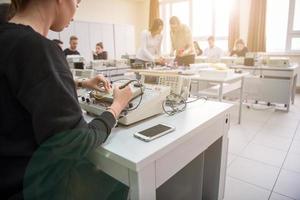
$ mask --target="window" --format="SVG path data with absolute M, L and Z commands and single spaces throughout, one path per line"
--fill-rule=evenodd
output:
M 216 45 L 225 50 L 229 49 L 228 48 L 229 17 L 231 6 L 232 0 L 160 0 L 160 8 L 161 16 L 166 24 L 164 31 L 163 53 L 170 53 L 171 46 L 170 41 L 170 36 L 169 19 L 171 16 L 175 16 L 179 17 L 182 22 L 187 25 L 191 28 L 194 40 L 198 41 L 202 49 L 204 49 L 208 46 L 206 38 L 213 34 L 216 38 Z
M 266 33 L 267 39 L 266 43 L 268 52 L 300 52 L 300 0 L 267 0 L 267 22 Z
M 267 15 L 266 36 L 267 51 L 277 52 L 284 51 L 286 46 L 287 29 L 288 25 L 289 3 L 287 0 L 268 0 L 267 3 Z

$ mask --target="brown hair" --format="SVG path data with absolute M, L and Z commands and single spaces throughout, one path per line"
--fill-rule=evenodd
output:
M 99 46 L 102 50 L 103 48 L 103 43 L 101 42 L 97 43 L 96 46 Z
M 209 36 L 208 39 L 209 40 L 215 41 L 215 37 L 213 36 Z
M 70 38 L 70 42 L 74 40 L 78 40 L 79 39 L 75 36 L 71 36 Z
M 158 18 L 154 20 L 152 24 L 150 29 L 149 29 L 152 34 L 156 32 L 159 28 L 159 27 L 164 25 L 163 21 L 160 19 Z
M 171 17 L 169 22 L 171 23 L 169 24 L 175 24 L 175 23 L 179 25 L 181 24 L 181 23 L 178 17 L 177 16 L 173 16 Z
M 31 0 L 11 0 L 11 5 L 10 9 L 11 15 L 15 14 L 16 12 L 24 10 L 30 1 Z
M 241 39 L 237 39 L 235 42 L 235 46 L 238 46 L 236 45 L 241 44 L 245 46 L 245 44 L 243 40 Z

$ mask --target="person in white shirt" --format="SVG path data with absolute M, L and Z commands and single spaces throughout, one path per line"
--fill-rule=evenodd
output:
M 203 56 L 205 56 L 210 59 L 218 59 L 223 56 L 224 56 L 224 54 L 223 50 L 218 47 L 215 46 L 215 40 L 214 36 L 210 36 L 208 39 L 208 41 L 209 47 L 204 50 Z
M 147 62 L 157 63 L 161 63 L 163 60 L 161 57 L 161 52 L 162 38 L 163 38 L 161 33 L 163 29 L 163 21 L 160 19 L 155 19 L 150 29 L 148 30 L 144 30 L 141 35 L 141 46 L 138 51 L 136 57 L 136 63 L 144 64 Z

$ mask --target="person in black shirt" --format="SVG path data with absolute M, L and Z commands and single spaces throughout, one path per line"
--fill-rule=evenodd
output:
M 77 50 L 78 42 L 78 38 L 75 36 L 71 36 L 70 39 L 70 43 L 69 41 L 70 47 L 64 50 L 64 53 L 66 57 L 69 55 L 80 55 L 80 54 Z
M 1 116 L 0 125 L 0 199 L 102 199 L 111 198 L 117 190 L 123 197 L 127 195 L 128 190 L 103 173 L 96 171 L 86 158 L 89 154 L 106 141 L 120 113 L 132 97 L 129 86 L 123 89 L 114 88 L 114 102 L 108 110 L 88 123 L 84 120 L 80 106 L 77 98 L 76 85 L 99 90 L 99 83 L 107 90 L 111 89 L 108 82 L 102 75 L 89 80 L 74 82 L 73 78 L 64 55 L 57 45 L 46 38 L 49 30 L 60 31 L 67 26 L 73 17 L 79 1 L 70 0 L 56 1 L 32 0 L 12 0 L 12 7 L 16 13 L 9 22 L 0 23 L 0 112 Z M 102 195 L 93 196 L 95 191 Z
M 103 43 L 101 42 L 100 42 L 96 44 L 96 50 L 97 51 L 93 52 L 93 59 L 96 60 L 107 60 L 108 58 L 108 56 L 107 51 L 104 51 Z
M 63 49 L 63 42 L 61 40 L 57 39 L 53 39 L 52 41 L 57 44 L 60 48 L 62 51 Z
M 246 53 L 248 52 L 248 48 L 245 45 L 244 41 L 241 39 L 237 39 L 235 42 L 235 47 L 233 51 L 231 51 L 230 56 L 245 57 Z

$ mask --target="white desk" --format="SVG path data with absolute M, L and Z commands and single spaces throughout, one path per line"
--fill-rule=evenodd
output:
M 298 64 L 291 67 L 274 67 L 264 66 L 252 67 L 241 65 L 231 67 L 234 69 L 238 69 L 250 73 L 250 76 L 245 77 L 245 93 L 250 95 L 248 97 L 254 100 L 277 103 L 286 105 L 287 111 L 289 111 L 291 103 L 294 104 L 296 90 L 297 80 L 297 72 Z
M 130 187 L 130 200 L 145 200 L 186 199 L 180 195 L 189 195 L 194 199 L 211 199 L 220 200 L 224 198 L 225 177 L 226 173 L 228 142 L 228 133 L 230 121 L 230 110 L 233 105 L 217 102 L 203 101 L 199 101 L 188 105 L 187 110 L 183 112 L 171 117 L 164 114 L 129 127 L 121 127 L 114 129 L 105 144 L 90 155 L 90 160 L 100 169 Z M 175 131 L 149 143 L 141 141 L 133 137 L 134 133 L 159 123 L 164 123 L 177 127 Z M 198 185 L 192 184 L 190 188 L 185 181 L 191 181 L 183 178 L 189 175 L 201 184 Z M 178 191 L 178 187 L 182 189 Z
M 237 73 L 227 77 L 221 78 L 210 78 L 198 75 L 196 75 L 192 76 L 192 84 L 197 82 L 197 91 L 198 95 L 217 96 L 220 103 L 223 99 L 224 94 L 226 94 L 230 92 L 235 90 L 240 89 L 239 113 L 239 118 L 238 123 L 240 124 L 241 123 L 242 109 L 243 98 L 244 78 L 250 73 L 241 73 L 239 74 Z M 201 82 L 212 83 L 217 84 L 217 86 L 213 86 L 202 90 L 199 89 L 199 83 Z M 226 86 L 225 88 L 225 84 L 227 84 Z

